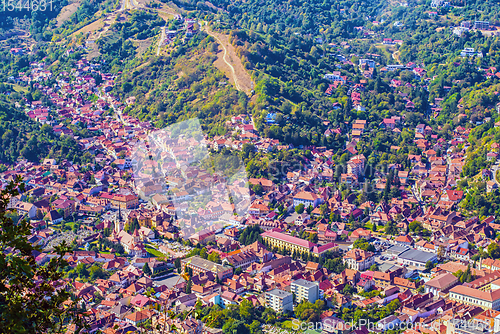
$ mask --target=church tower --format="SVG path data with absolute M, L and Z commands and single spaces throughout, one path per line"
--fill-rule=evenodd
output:
M 121 219 L 120 211 L 115 222 L 115 229 L 114 231 L 117 236 L 123 229 L 124 227 L 122 220 Z

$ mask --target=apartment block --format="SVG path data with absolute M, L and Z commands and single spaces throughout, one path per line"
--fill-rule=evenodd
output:
M 266 306 L 272 309 L 278 313 L 285 313 L 288 311 L 293 311 L 293 294 L 276 288 L 266 293 Z
M 319 297 L 319 284 L 316 282 L 311 282 L 303 279 L 299 279 L 292 282 L 291 287 L 291 292 L 295 293 L 296 298 L 296 302 L 299 303 L 304 299 L 312 303 L 314 303 Z

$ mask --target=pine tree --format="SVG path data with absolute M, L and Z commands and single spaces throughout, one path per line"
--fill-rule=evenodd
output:
M 152 273 L 150 268 L 148 264 L 146 263 L 143 267 L 143 271 L 145 275 L 150 276 Z

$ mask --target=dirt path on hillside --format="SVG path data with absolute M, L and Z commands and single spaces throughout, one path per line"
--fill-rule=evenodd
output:
M 156 55 L 159 56 L 160 54 L 161 48 L 165 39 L 165 27 L 161 27 L 161 36 L 158 42 L 157 52 Z
M 81 1 L 77 0 L 73 2 L 62 8 L 59 14 L 56 19 L 57 21 L 57 27 L 60 27 L 64 22 L 70 18 L 72 14 L 76 12 L 76 11 L 80 5 Z
M 240 59 L 236 54 L 234 46 L 229 43 L 229 36 L 215 32 L 214 32 L 204 25 L 203 30 L 213 37 L 222 48 L 217 54 L 218 59 L 213 64 L 228 77 L 237 90 L 244 91 L 248 96 L 254 88 L 254 84 L 249 74 L 245 69 Z

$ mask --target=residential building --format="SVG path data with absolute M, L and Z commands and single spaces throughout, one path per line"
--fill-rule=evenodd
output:
M 354 269 L 359 271 L 363 271 L 368 269 L 374 264 L 374 260 L 373 253 L 359 249 L 353 249 L 344 254 L 343 261 L 350 269 Z
M 490 25 L 489 21 L 475 21 L 474 25 L 474 29 L 483 30 L 488 30 L 490 29 Z
M 240 268 L 240 267 L 244 270 L 253 263 L 258 261 L 258 257 L 251 251 L 243 251 L 236 254 L 228 256 L 222 262 L 227 263 L 231 265 L 235 268 Z
M 267 292 L 266 293 L 266 298 L 265 302 L 266 306 L 272 309 L 278 313 L 284 313 L 293 311 L 293 294 L 276 288 L 272 290 Z
M 319 297 L 319 284 L 316 282 L 311 282 L 303 279 L 299 279 L 291 282 L 291 292 L 295 294 L 296 298 L 296 302 L 299 303 L 304 299 L 314 304 Z
M 35 217 L 37 212 L 37 209 L 35 205 L 31 203 L 23 202 L 18 202 L 12 207 L 17 210 L 20 215 L 25 215 L 30 219 Z
M 307 209 L 310 205 L 314 208 L 320 204 L 321 202 L 321 198 L 317 195 L 313 193 L 309 192 L 306 192 L 302 191 L 295 195 L 293 199 L 293 203 L 294 207 L 298 206 L 299 204 L 303 204 Z

